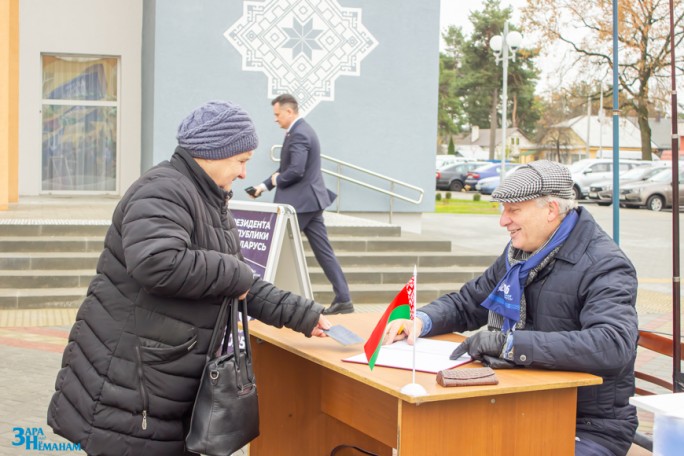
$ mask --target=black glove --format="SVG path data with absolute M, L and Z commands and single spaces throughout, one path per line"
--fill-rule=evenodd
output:
M 450 359 L 455 360 L 467 352 L 472 358 L 482 361 L 485 354 L 491 357 L 499 358 L 504 348 L 507 338 L 507 334 L 500 331 L 480 331 L 464 340 L 451 354 Z
M 483 359 L 480 361 L 486 366 L 488 366 L 494 369 L 510 369 L 518 367 L 516 364 L 510 361 L 496 357 L 491 356 L 487 355 L 483 355 Z

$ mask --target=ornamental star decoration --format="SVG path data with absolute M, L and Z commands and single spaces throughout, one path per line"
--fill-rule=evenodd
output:
M 242 56 L 242 70 L 260 72 L 267 76 L 267 97 L 273 98 L 282 93 L 291 93 L 299 100 L 300 114 L 310 113 L 322 100 L 331 101 L 335 99 L 335 81 L 341 76 L 361 76 L 361 61 L 378 45 L 377 41 L 362 24 L 362 8 L 341 7 L 338 0 L 244 0 L 242 16 L 225 31 L 224 36 Z
M 296 58 L 300 54 L 304 54 L 311 60 L 313 50 L 322 50 L 321 46 L 317 43 L 317 37 L 321 34 L 322 30 L 315 30 L 313 27 L 313 19 L 308 20 L 305 24 L 295 18 L 293 22 L 293 27 L 283 27 L 283 31 L 289 36 L 289 40 L 283 44 L 283 48 L 289 48 L 293 49 L 293 58 Z

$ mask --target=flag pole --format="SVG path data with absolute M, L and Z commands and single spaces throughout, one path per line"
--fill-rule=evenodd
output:
M 420 396 L 427 395 L 427 392 L 424 387 L 416 382 L 416 345 L 418 338 L 416 335 L 416 316 L 417 294 L 417 269 L 415 264 L 414 266 L 413 279 L 413 291 L 409 296 L 409 301 L 410 312 L 410 316 L 412 320 L 412 329 L 411 333 L 414 338 L 412 353 L 412 383 L 403 386 L 400 392 L 413 396 Z
M 414 263 L 414 269 L 413 274 L 414 280 L 414 284 L 413 301 L 410 306 L 410 315 L 412 322 L 412 333 L 414 336 L 414 341 L 412 353 L 413 358 L 412 361 L 412 383 L 415 384 L 416 382 L 416 368 L 415 370 L 416 362 L 416 323 L 415 308 L 417 300 L 417 269 Z

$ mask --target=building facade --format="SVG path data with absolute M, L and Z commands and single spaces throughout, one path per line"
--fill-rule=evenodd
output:
M 281 143 L 284 133 L 274 122 L 270 100 L 282 93 L 292 93 L 299 99 L 304 115 L 320 136 L 323 154 L 354 167 L 324 160 L 324 168 L 387 190 L 391 184 L 358 171 L 357 166 L 431 192 L 418 204 L 395 200 L 394 211 L 419 213 L 433 208 L 433 160 L 422 152 L 434 149 L 436 135 L 439 34 L 439 1 L 379 0 L 371 2 L 344 0 L 263 0 L 190 2 L 182 0 L 3 0 L 0 15 L 9 45 L 0 51 L 7 72 L 0 77 L 0 91 L 11 96 L 1 101 L 2 163 L 0 207 L 26 196 L 121 195 L 142 172 L 173 154 L 177 124 L 195 107 L 211 99 L 229 99 L 244 107 L 255 121 L 261 142 L 249 166 L 246 186 L 263 180 L 278 167 L 271 159 L 271 148 Z M 326 184 L 340 195 L 336 208 L 346 212 L 387 212 L 389 196 L 328 175 Z M 238 199 L 247 197 L 236 191 Z

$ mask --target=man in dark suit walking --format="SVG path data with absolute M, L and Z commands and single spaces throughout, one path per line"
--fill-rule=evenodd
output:
M 274 202 L 292 205 L 297 213 L 299 228 L 305 233 L 317 260 L 333 287 L 335 297 L 331 305 L 322 312 L 326 314 L 352 313 L 354 309 L 346 279 L 330 243 L 324 221 L 323 212 L 335 199 L 336 195 L 325 187 L 321 169 L 320 145 L 315 130 L 302 118 L 298 116 L 298 101 L 291 94 L 282 94 L 271 101 L 276 122 L 287 131 L 282 147 L 279 170 L 263 182 L 255 187 L 254 197 L 258 197 L 262 192 L 276 188 Z

